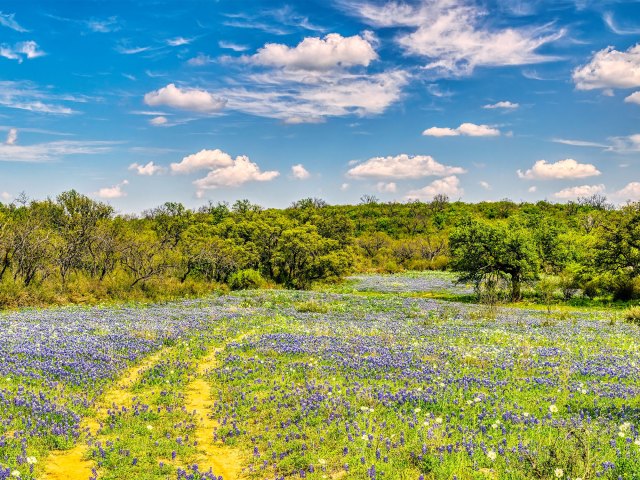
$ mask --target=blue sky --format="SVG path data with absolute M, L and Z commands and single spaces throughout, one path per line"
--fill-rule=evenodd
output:
M 113 205 L 121 212 L 138 212 L 166 201 L 179 201 L 190 207 L 245 198 L 266 206 L 283 207 L 302 197 L 320 197 L 331 203 L 357 203 L 362 195 L 374 195 L 383 201 L 429 200 L 439 193 L 467 201 L 503 199 L 567 201 L 599 192 L 617 203 L 640 199 L 640 1 L 539 0 L 533 1 L 416 0 L 403 2 L 367 0 L 244 1 L 0 1 L 0 201 L 8 202 L 23 190 L 30 198 L 44 198 L 72 188 Z

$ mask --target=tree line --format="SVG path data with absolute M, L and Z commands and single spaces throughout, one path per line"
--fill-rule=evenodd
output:
M 352 272 L 448 269 L 458 272 L 462 281 L 472 282 L 479 293 L 506 291 L 511 300 L 520 300 L 523 287 L 538 279 L 553 279 L 553 286 L 567 298 L 579 292 L 590 297 L 611 295 L 619 299 L 632 299 L 640 292 L 640 204 L 631 203 L 617 209 L 598 196 L 564 204 L 544 202 L 519 204 L 508 200 L 472 204 L 452 202 L 444 196 L 436 196 L 431 202 L 381 203 L 374 197 L 363 197 L 358 205 L 329 205 L 321 199 L 305 198 L 284 209 L 265 209 L 246 200 L 206 205 L 194 211 L 179 203 L 169 202 L 138 215 L 118 215 L 111 206 L 70 190 L 52 199 L 30 200 L 23 196 L 8 204 L 0 204 L 0 305 L 129 298 L 203 293 L 225 285 L 234 289 L 276 285 L 288 288 L 308 289 L 313 283 L 337 281 Z

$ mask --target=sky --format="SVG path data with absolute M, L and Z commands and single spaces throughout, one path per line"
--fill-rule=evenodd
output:
M 470 202 L 497 200 L 566 202 L 600 193 L 616 204 L 640 200 L 640 1 L 593 0 L 320 0 L 96 1 L 0 0 L 0 202 L 10 202 L 23 191 L 30 198 L 42 199 L 72 189 L 112 205 L 121 213 L 136 213 L 172 200 L 193 208 L 212 202 L 246 199 L 267 207 L 284 207 L 301 198 L 319 197 L 331 204 L 358 203 L 365 194 L 383 201 L 428 201 L 438 194 Z

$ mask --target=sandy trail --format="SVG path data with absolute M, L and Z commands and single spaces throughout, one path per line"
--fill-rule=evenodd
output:
M 89 431 L 91 435 L 96 435 L 100 427 L 100 422 L 108 417 L 108 411 L 114 403 L 120 406 L 131 406 L 135 396 L 130 389 L 140 377 L 141 373 L 155 364 L 161 357 L 165 355 L 168 349 L 164 348 L 158 351 L 139 364 L 126 370 L 114 385 L 106 391 L 96 408 L 96 416 L 83 419 L 81 423 L 81 428 Z M 68 450 L 54 451 L 50 453 L 45 463 L 44 474 L 39 478 L 43 480 L 87 480 L 93 475 L 92 470 L 94 466 L 92 461 L 84 459 L 90 447 L 83 442 Z
M 211 469 L 215 475 L 222 476 L 224 480 L 234 480 L 241 479 L 243 459 L 239 451 L 214 441 L 213 433 L 218 424 L 210 415 L 213 407 L 213 402 L 211 398 L 211 385 L 203 378 L 207 372 L 217 366 L 216 354 L 224 349 L 218 348 L 213 350 L 205 357 L 200 360 L 196 373 L 197 377 L 188 386 L 185 393 L 185 405 L 188 412 L 195 412 L 196 428 L 194 436 L 197 441 L 200 452 L 195 460 L 201 471 L 205 472 Z
M 235 480 L 241 478 L 243 458 L 239 451 L 214 441 L 213 432 L 218 423 L 210 417 L 213 405 L 211 398 L 211 386 L 204 378 L 207 372 L 217 366 L 216 355 L 225 348 L 221 347 L 212 350 L 199 361 L 194 380 L 189 383 L 185 392 L 185 406 L 189 412 L 194 412 L 196 424 L 194 436 L 198 443 L 199 452 L 191 463 L 197 463 L 201 472 L 205 472 L 210 469 L 218 476 L 222 476 L 224 480 Z M 104 392 L 103 396 L 96 408 L 96 416 L 82 420 L 81 427 L 92 436 L 96 436 L 99 432 L 102 423 L 108 416 L 108 410 L 115 405 L 131 407 L 136 396 L 130 389 L 140 378 L 142 372 L 156 364 L 170 350 L 166 348 L 160 350 L 137 365 L 126 370 L 114 385 Z M 90 448 L 83 442 L 68 450 L 51 452 L 46 460 L 44 473 L 39 480 L 87 480 L 93 476 L 94 463 L 85 457 Z M 239 341 L 244 335 L 233 340 Z

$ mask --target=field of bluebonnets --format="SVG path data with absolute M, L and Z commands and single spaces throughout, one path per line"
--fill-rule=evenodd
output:
M 640 479 L 640 358 L 637 327 L 618 320 L 614 312 L 576 311 L 557 313 L 518 309 L 487 309 L 476 305 L 437 301 L 396 293 L 444 287 L 442 276 L 410 275 L 401 278 L 364 278 L 353 293 L 254 291 L 148 307 L 70 308 L 22 311 L 0 315 L 0 478 L 187 479 L 218 478 L 279 479 L 298 478 L 321 479 Z M 119 376 L 131 366 L 152 357 L 122 396 L 111 400 L 107 414 L 101 417 L 97 405 Z M 85 445 L 74 476 L 47 471 L 53 452 L 71 449 Z M 194 384 L 209 401 L 206 416 L 192 413 Z M 197 367 L 208 355 L 216 360 L 208 369 Z M 100 427 L 90 428 L 92 417 Z

